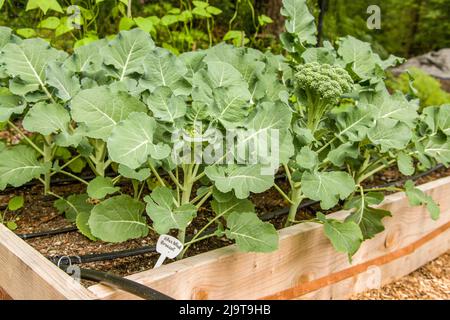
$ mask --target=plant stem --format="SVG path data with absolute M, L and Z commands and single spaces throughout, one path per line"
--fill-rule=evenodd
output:
M 290 186 L 293 190 L 294 187 L 294 184 L 292 180 L 292 176 L 288 165 L 284 164 L 283 165 L 283 166 L 285 170 L 286 176 L 288 179 Z
M 44 139 L 45 139 L 44 148 L 44 162 L 47 166 L 51 167 L 53 158 L 52 153 L 52 144 L 51 137 L 49 136 L 45 136 Z M 44 175 L 44 193 L 45 195 L 49 194 L 50 190 L 51 178 L 51 173 L 49 169 Z
M 96 140 L 95 145 L 95 165 L 97 173 L 101 176 L 104 177 L 106 168 L 107 166 L 105 162 L 106 152 L 106 144 L 104 141 L 100 140 Z
M 191 164 L 187 165 L 183 165 L 184 181 L 182 191 L 181 201 L 180 205 L 189 204 L 190 202 L 190 198 L 194 182 L 192 178 L 192 175 L 193 165 Z M 184 245 L 186 233 L 186 229 L 180 229 L 178 233 L 178 238 Z M 182 256 L 181 254 L 180 259 Z
M 190 201 L 191 204 L 194 204 L 199 201 L 204 197 L 204 194 L 200 195 L 199 195 L 195 197 L 195 198 Z M 212 187 L 210 187 L 208 191 L 212 191 Z
M 298 208 L 301 202 L 304 198 L 300 187 L 299 187 L 297 188 L 296 188 L 291 191 L 292 195 L 291 204 L 289 212 L 287 219 L 285 223 L 285 227 L 287 227 L 291 225 L 295 220 L 297 214 Z
M 356 183 L 359 184 L 368 178 L 372 176 L 376 173 L 384 169 L 389 167 L 396 162 L 396 159 L 393 159 L 389 161 L 389 162 L 378 167 L 363 175 L 357 179 Z
M 204 240 L 211 237 L 215 236 L 215 234 L 210 234 L 206 235 L 200 238 L 198 238 L 194 240 L 192 240 L 186 243 L 186 247 L 182 254 L 184 255 L 187 248 L 188 248 L 193 244 L 200 241 Z
M 89 183 L 83 179 L 73 174 L 63 170 L 59 171 L 59 173 L 66 175 L 86 185 L 90 184 Z
M 286 201 L 292 205 L 294 204 L 293 202 L 279 186 L 275 183 L 274 186 L 275 188 Z
M 177 177 L 173 175 L 174 174 L 170 171 L 168 171 L 168 174 L 169 176 L 175 184 L 177 188 L 183 190 L 183 186 L 180 183 Z
M 208 229 L 208 227 L 224 215 L 228 211 L 225 211 L 220 214 L 216 216 L 207 223 L 192 239 L 189 243 L 187 243 L 181 255 L 179 256 L 183 257 L 183 256 L 188 249 L 192 243 L 196 242 L 196 241 L 203 232 Z
M 148 164 L 152 172 L 156 177 L 158 181 L 159 181 L 161 185 L 165 187 L 166 185 L 164 181 L 158 173 L 156 169 L 153 166 L 149 160 Z
M 212 195 L 212 191 L 210 191 L 206 194 L 205 194 L 203 198 L 198 202 L 196 206 L 198 210 L 201 206 L 202 206 L 207 199 Z
M 128 0 L 127 11 L 127 16 L 128 18 L 132 18 L 132 0 Z
M 64 164 L 64 165 L 60 167 L 61 170 L 65 168 L 75 161 L 81 157 L 81 155 L 79 155 L 73 158 L 69 161 Z M 57 171 L 52 173 L 51 172 L 51 176 L 52 176 L 58 173 Z
M 318 154 L 322 152 L 324 150 L 335 141 L 337 140 L 337 137 L 335 137 L 330 140 L 323 146 L 317 151 Z
M 43 156 L 45 156 L 45 155 L 44 151 L 40 148 L 34 143 L 16 126 L 10 121 L 8 119 L 8 125 L 9 125 L 20 134 L 27 143 Z
M 364 189 L 364 192 L 369 192 L 386 191 L 405 191 L 401 188 L 395 187 L 386 187 L 384 188 L 376 188 Z

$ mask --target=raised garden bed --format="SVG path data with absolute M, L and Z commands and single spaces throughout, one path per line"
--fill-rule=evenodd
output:
M 450 246 L 450 202 L 448 196 L 450 192 L 450 176 L 420 186 L 421 190 L 432 196 L 440 206 L 441 216 L 438 221 L 433 221 L 424 207 L 410 207 L 404 192 L 387 196 L 381 207 L 392 211 L 393 217 L 384 219 L 386 230 L 363 244 L 350 265 L 345 254 L 337 253 L 324 235 L 321 224 L 300 224 L 280 230 L 280 248 L 273 253 L 242 253 L 233 245 L 171 263 L 160 268 L 139 273 L 127 277 L 178 299 L 339 299 L 347 298 L 353 294 L 388 283 L 411 272 L 449 250 Z M 16 299 L 136 299 L 134 295 L 102 285 L 95 285 L 86 289 L 3 226 L 0 226 L 0 268 L 5 271 L 0 274 L 1 296 Z M 336 218 L 342 218 L 348 213 L 341 211 L 330 214 Z

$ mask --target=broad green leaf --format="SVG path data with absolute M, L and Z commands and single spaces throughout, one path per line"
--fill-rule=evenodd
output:
M 118 170 L 119 174 L 126 178 L 137 180 L 142 182 L 149 178 L 151 176 L 151 172 L 149 168 L 138 169 L 137 171 L 126 166 L 127 165 L 120 164 Z
M 132 112 L 145 112 L 147 108 L 141 101 L 124 92 L 113 91 L 107 87 L 104 86 L 80 91 L 72 100 L 70 107 L 73 120 L 84 123 L 86 126 L 88 137 L 100 139 L 106 141 L 109 137 L 113 129 L 117 123 L 127 118 Z
M 347 36 L 347 37 L 340 39 L 338 53 L 341 57 L 345 65 L 349 65 L 353 72 L 362 80 L 370 79 L 374 77 L 376 65 L 377 61 L 369 43 L 359 40 L 351 36 Z
M 359 248 L 363 240 L 363 235 L 358 225 L 352 221 L 343 222 L 333 219 L 326 219 L 325 215 L 318 213 L 317 216 L 324 224 L 324 230 L 325 234 L 330 240 L 332 244 L 336 251 L 340 252 L 347 253 L 350 261 L 352 256 L 354 255 Z
M 58 212 L 65 215 L 66 218 L 71 221 L 75 221 L 78 215 L 82 212 L 90 212 L 94 205 L 88 202 L 89 198 L 88 194 L 76 194 L 70 196 L 65 199 L 59 199 L 54 202 L 54 205 Z
M 220 87 L 213 90 L 214 103 L 208 106 L 212 119 L 218 119 L 226 129 L 231 129 L 235 128 L 241 124 L 242 120 L 248 116 L 250 104 L 249 105 L 250 94 L 247 89 L 235 87 L 227 88 Z
M 142 17 L 141 17 L 134 18 L 134 21 L 138 27 L 139 28 L 147 33 L 156 32 L 156 30 L 153 21 L 147 17 L 147 18 Z
M 409 179 L 405 184 L 405 191 L 407 196 L 409 200 L 410 205 L 414 206 L 425 205 L 429 211 L 430 215 L 433 220 L 437 220 L 440 215 L 440 210 L 439 205 L 435 203 L 431 196 L 427 195 L 421 190 L 415 187 L 414 188 L 414 183 Z
M 241 251 L 248 252 L 270 252 L 275 251 L 278 247 L 278 234 L 274 226 L 270 223 L 261 221 L 254 212 L 232 212 L 227 219 L 227 229 L 224 231 L 227 238 L 235 240 L 238 247 Z
M 13 231 L 17 229 L 17 227 L 18 227 L 16 222 L 12 221 L 7 221 L 6 224 L 7 228 Z
M 56 89 L 56 96 L 62 100 L 66 102 L 72 99 L 80 90 L 80 81 L 78 77 L 71 71 L 66 69 L 61 62 L 52 62 L 48 64 L 46 75 L 46 81 L 48 85 Z
M 353 107 L 348 110 L 344 112 L 341 112 L 335 115 L 336 125 L 338 129 L 337 136 L 341 138 L 345 138 L 351 141 L 360 141 L 364 139 L 367 135 L 369 129 L 375 125 L 374 116 L 375 108 L 370 105 L 361 104 L 356 107 Z
M 93 73 L 99 71 L 103 62 L 103 58 L 101 54 L 102 48 L 107 45 L 107 41 L 104 38 L 103 40 L 95 41 L 83 46 L 81 46 L 75 49 L 73 54 L 66 60 L 64 62 L 64 67 L 73 72 L 82 73 Z
M 60 13 L 64 13 L 60 5 L 57 0 L 28 0 L 26 8 L 26 12 L 27 11 L 40 8 L 39 9 L 46 15 L 48 10 L 52 10 Z
M 297 155 L 296 158 L 296 162 L 301 168 L 310 170 L 314 168 L 319 162 L 317 153 L 311 150 L 309 146 L 304 146 Z
M 76 21 L 69 16 L 63 16 L 60 21 L 60 23 L 56 29 L 55 30 L 55 36 L 58 37 L 59 37 L 72 31 L 75 29 L 75 25 L 80 25 L 81 20 Z
M 54 30 L 60 25 L 60 19 L 57 17 L 52 16 L 40 21 L 38 25 L 39 28 L 42 28 Z
M 72 132 L 70 132 L 66 130 L 61 132 L 57 135 L 55 137 L 55 144 L 61 147 L 78 147 L 79 145 L 85 137 L 85 133 L 86 131 L 84 125 L 80 125 Z
M 9 200 L 8 203 L 8 210 L 13 211 L 14 211 L 18 210 L 22 208 L 24 204 L 24 197 L 22 196 L 15 196 Z
M 247 129 L 255 130 L 255 134 L 266 132 L 273 129 L 277 130 L 281 130 L 289 127 L 292 117 L 292 113 L 290 109 L 285 105 L 281 103 L 265 102 L 258 106 L 258 110 L 254 114 L 252 118 L 246 126 Z
M 147 104 L 149 108 L 152 112 L 154 117 L 159 120 L 174 123 L 176 119 L 183 117 L 186 113 L 186 103 L 183 98 L 174 95 L 172 91 L 169 87 L 158 87 L 148 96 L 147 100 Z
M 169 88 L 176 93 L 176 89 L 180 87 L 179 83 L 183 80 L 183 76 L 187 71 L 186 67 L 179 58 L 167 50 L 160 48 L 156 48 L 149 52 L 144 61 L 144 68 L 145 72 L 144 77 L 140 79 L 140 85 L 152 92 L 158 87 L 164 86 Z
M 216 188 L 222 192 L 226 193 L 233 190 L 237 198 L 242 199 L 248 198 L 250 192 L 257 193 L 263 192 L 269 189 L 274 183 L 274 175 L 262 175 L 262 166 L 258 165 L 241 166 L 235 165 L 229 165 L 228 167 L 212 166 L 206 167 L 205 172 L 209 179 L 214 181 Z
M 15 30 L 17 34 L 17 35 L 21 36 L 21 37 L 26 39 L 38 36 L 35 30 L 31 28 L 20 28 Z
M 325 210 L 332 208 L 338 203 L 339 199 L 343 200 L 351 194 L 355 188 L 355 183 L 352 177 L 347 172 L 341 172 L 335 171 L 333 172 L 318 172 L 312 173 L 308 172 L 304 172 L 301 180 L 302 186 L 302 190 L 305 196 L 313 200 L 320 201 L 321 208 Z
M 24 111 L 26 107 L 26 103 L 22 97 L 13 94 L 6 88 L 0 88 L 0 122 L 9 120 L 12 114 L 20 114 Z
M 204 8 L 200 7 L 195 7 L 192 11 L 192 13 L 198 16 L 208 18 L 212 17 L 210 13 Z
M 434 136 L 427 139 L 424 144 L 424 153 L 429 156 L 435 159 L 440 163 L 449 164 L 450 162 L 450 138 L 444 139 L 438 136 Z
M 76 217 L 76 225 L 80 232 L 82 234 L 92 241 L 96 241 L 98 239 L 94 236 L 93 236 L 88 223 L 90 216 L 90 212 L 80 212 Z
M 153 136 L 156 129 L 156 124 L 155 120 L 144 113 L 132 113 L 127 119 L 119 123 L 113 130 L 108 140 L 108 149 L 111 159 L 116 162 L 127 166 L 132 169 L 136 169 L 148 160 L 149 155 L 156 160 L 160 160 L 166 158 L 170 153 L 171 149 L 167 145 L 159 144 L 155 144 L 153 140 Z
M 40 102 L 32 107 L 26 115 L 23 121 L 23 125 L 25 129 L 31 132 L 37 132 L 43 135 L 48 135 L 62 131 L 67 131 L 70 121 L 70 117 L 69 113 L 65 108 L 58 104 L 49 104 L 44 102 Z
M 0 49 L 2 49 L 7 43 L 11 42 L 12 38 L 12 29 L 6 27 L 0 26 Z
M 192 52 L 187 52 L 183 53 L 178 57 L 184 64 L 187 68 L 188 72 L 185 76 L 190 78 L 204 66 L 204 64 L 203 60 L 206 55 L 206 53 L 202 51 L 190 51 Z
M 219 61 L 208 61 L 207 64 L 208 72 L 208 76 L 211 82 L 211 87 L 216 88 L 223 87 L 236 86 L 240 86 L 242 82 L 245 86 L 246 83 L 241 73 L 234 67 L 230 64 L 225 62 Z
M 231 198 L 226 201 L 220 201 L 215 198 L 215 199 L 210 202 L 212 208 L 217 215 L 223 216 L 226 218 L 233 212 L 237 212 L 241 213 L 244 212 L 254 212 L 255 208 L 254 204 L 248 199 L 237 199 L 231 192 Z
M 117 76 L 120 81 L 124 80 L 128 76 L 134 73 L 143 74 L 143 66 L 144 60 L 148 54 L 148 52 L 154 48 L 154 43 L 149 34 L 139 29 L 134 29 L 130 31 L 121 31 L 114 40 L 113 40 L 105 47 L 101 51 L 105 65 L 111 65 L 117 70 Z
M 373 144 L 381 146 L 381 152 L 385 152 L 390 149 L 403 149 L 408 143 L 411 139 L 412 135 L 411 129 L 405 124 L 401 122 L 396 123 L 388 119 L 383 119 L 376 122 L 376 126 L 370 129 L 368 133 L 368 137 Z
M 203 8 L 207 8 L 209 5 L 209 3 L 204 1 L 196 1 L 194 0 L 193 3 L 195 7 Z
M 360 228 L 364 239 L 370 239 L 385 229 L 381 220 L 385 217 L 391 216 L 390 212 L 385 210 L 369 207 L 372 205 L 379 205 L 385 196 L 381 193 L 370 192 L 361 196 L 357 196 L 348 201 L 344 207 L 345 210 L 356 209 L 346 218 L 345 222 L 351 221 L 355 222 Z
M 144 205 L 140 202 L 127 195 L 120 195 L 106 200 L 95 206 L 92 210 L 88 223 L 92 233 L 95 237 L 108 242 L 121 242 L 142 237 L 147 236 L 149 229 L 147 225 L 146 220 L 142 213 L 144 209 Z
M 19 145 L 2 151 L 0 155 L 0 190 L 4 190 L 8 184 L 14 187 L 18 187 L 34 179 L 47 172 L 50 168 L 38 161 L 36 152 L 28 146 Z
M 357 144 L 352 144 L 354 143 L 348 142 L 347 143 L 339 145 L 337 148 L 333 149 L 328 153 L 327 157 L 334 165 L 339 167 L 343 165 L 347 159 L 351 158 L 352 159 L 357 159 L 359 156 L 359 150 Z
M 165 26 L 169 26 L 178 22 L 178 17 L 176 15 L 172 15 L 171 14 L 167 15 L 164 15 L 161 19 L 161 24 Z
M 445 104 L 447 105 L 442 105 L 438 107 L 428 107 L 423 110 L 424 117 L 424 121 L 428 126 L 431 129 L 432 133 L 436 133 L 439 128 L 443 132 L 448 136 L 450 136 L 450 104 Z
M 225 86 L 235 86 L 242 89 L 247 87 L 255 96 L 255 87 L 256 83 L 261 76 L 265 67 L 266 67 L 265 63 L 260 60 L 265 60 L 265 56 L 260 52 L 256 50 L 247 48 L 237 48 L 228 44 L 222 43 L 207 50 L 207 54 L 204 61 L 209 64 L 209 69 L 212 70 L 218 66 L 226 65 L 230 65 L 240 73 L 241 77 L 233 72 L 229 74 L 237 77 L 234 84 L 232 83 Z M 241 37 L 246 35 L 243 32 L 239 32 Z M 218 65 L 213 66 L 214 62 Z M 241 45 L 242 40 L 238 43 Z M 243 79 L 246 83 L 244 85 Z
M 90 198 L 97 199 L 102 199 L 106 197 L 108 195 L 113 194 L 121 190 L 120 189 L 119 187 L 115 187 L 111 178 L 98 176 L 94 180 L 90 181 L 87 187 L 87 192 Z
M 379 100 L 375 101 L 378 112 L 377 119 L 389 119 L 396 120 L 402 122 L 406 124 L 410 127 L 414 127 L 418 115 L 416 111 L 418 107 L 418 105 L 409 101 L 407 101 L 404 95 L 400 93 L 396 93 L 392 95 L 386 94 L 380 95 L 382 96 Z
M 152 192 L 151 196 L 148 196 L 144 199 L 147 203 L 147 214 L 152 219 L 155 230 L 160 234 L 164 234 L 170 231 L 171 229 L 184 230 L 196 215 L 197 213 L 197 208 L 191 204 L 187 204 L 177 207 L 171 190 L 165 187 L 158 187 Z
M 53 49 L 48 43 L 41 39 L 26 39 L 19 44 L 9 43 L 4 47 L 0 57 L 4 64 L 6 73 L 12 77 L 17 77 L 23 85 L 27 85 L 34 86 L 34 92 L 40 87 L 45 87 L 47 64 L 53 61 L 60 60 L 66 56 L 64 52 Z
M 132 18 L 126 17 L 122 17 L 120 20 L 119 25 L 119 29 L 120 31 L 129 30 L 133 28 L 136 24 L 134 20 Z
M 87 163 L 83 158 L 77 158 L 68 164 L 68 166 L 72 172 L 77 173 L 81 173 L 85 167 L 86 167 Z
M 414 174 L 415 170 L 412 157 L 409 155 L 403 152 L 399 152 L 397 156 L 397 164 L 400 171 L 403 175 L 409 176 Z
M 335 62 L 336 58 L 336 54 L 333 48 L 328 48 L 323 47 L 319 48 L 309 48 L 304 51 L 301 56 L 303 59 L 305 64 L 306 63 L 317 62 L 321 64 L 328 64 L 333 65 Z
M 206 9 L 207 12 L 212 14 L 213 15 L 218 15 L 222 13 L 222 10 L 216 7 L 212 6 L 208 6 Z
M 310 12 L 307 5 L 306 0 L 283 0 L 283 6 L 281 10 L 281 14 L 286 17 L 285 27 L 287 32 L 294 35 L 298 38 L 299 44 L 306 45 L 314 45 L 317 43 L 316 34 L 316 29 L 314 16 Z

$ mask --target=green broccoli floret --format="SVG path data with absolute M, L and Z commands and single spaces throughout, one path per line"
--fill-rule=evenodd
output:
M 329 109 L 336 105 L 343 94 L 352 90 L 353 86 L 353 80 L 345 69 L 340 67 L 327 64 L 321 64 L 314 62 L 297 66 L 297 72 L 295 75 L 298 87 L 306 98 L 307 102 L 306 106 L 308 121 L 307 126 L 314 132 L 325 114 Z

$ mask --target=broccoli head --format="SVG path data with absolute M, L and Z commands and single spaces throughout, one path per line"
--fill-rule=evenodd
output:
M 353 80 L 345 69 L 340 67 L 327 64 L 321 64 L 314 62 L 297 66 L 297 71 L 295 75 L 297 86 L 303 93 L 307 101 L 308 125 L 310 129 L 315 130 L 318 124 L 327 110 L 337 104 L 342 95 L 352 90 L 353 86 Z

